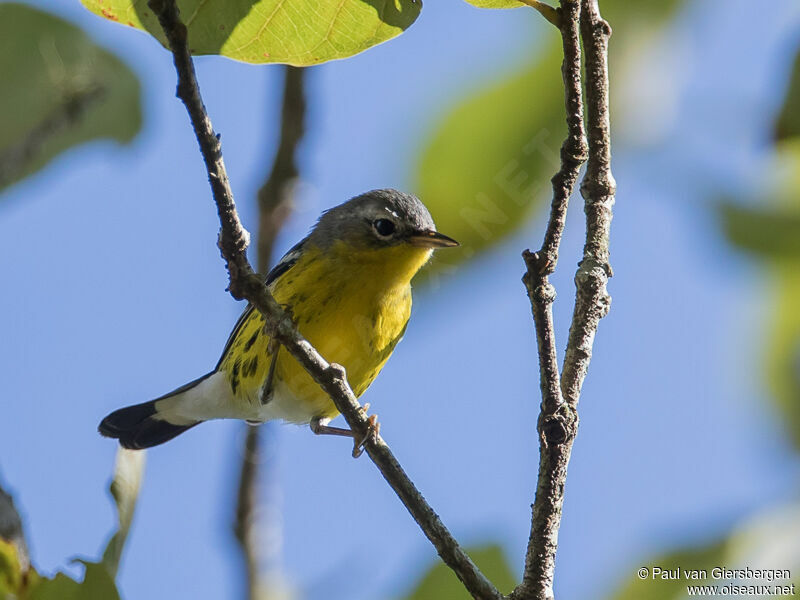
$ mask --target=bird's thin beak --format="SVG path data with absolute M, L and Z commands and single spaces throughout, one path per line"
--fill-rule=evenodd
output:
M 457 241 L 445 235 L 434 230 L 428 230 L 426 231 L 416 232 L 408 238 L 409 243 L 415 246 L 427 248 L 435 248 L 456 247 L 460 245 Z

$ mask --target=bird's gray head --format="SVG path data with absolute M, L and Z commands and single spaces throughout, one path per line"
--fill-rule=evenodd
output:
M 436 248 L 458 246 L 456 241 L 436 231 L 434 222 L 426 206 L 415 196 L 392 189 L 382 189 L 367 192 L 329 210 L 323 214 L 310 236 L 310 241 L 322 247 L 328 247 L 335 241 L 341 241 L 360 248 L 375 248 L 405 244 L 428 248 Z

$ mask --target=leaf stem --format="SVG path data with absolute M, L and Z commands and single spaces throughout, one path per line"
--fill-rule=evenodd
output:
M 540 0 L 518 0 L 522 3 L 535 9 L 549 22 L 559 29 L 561 29 L 562 23 L 560 10 Z

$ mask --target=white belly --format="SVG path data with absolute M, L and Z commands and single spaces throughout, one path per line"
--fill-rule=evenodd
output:
M 278 419 L 297 424 L 308 424 L 312 418 L 318 416 L 318 411 L 315 411 L 313 406 L 307 402 L 300 401 L 288 390 L 287 386 L 280 382 L 276 382 L 271 396 L 266 404 L 259 404 L 255 412 L 257 416 L 251 420 L 262 422 Z

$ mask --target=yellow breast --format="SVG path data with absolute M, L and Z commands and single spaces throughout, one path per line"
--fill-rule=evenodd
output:
M 430 250 L 403 245 L 360 252 L 363 256 L 354 256 L 351 248 L 339 242 L 324 252 L 315 247 L 306 248 L 296 264 L 272 284 L 272 292 L 278 302 L 289 309 L 300 332 L 328 361 L 344 365 L 353 392 L 359 396 L 366 390 L 380 371 L 404 333 L 411 311 L 411 278 L 430 257 Z M 238 330 L 219 366 L 228 372 L 235 396 L 250 406 L 267 376 L 271 359 L 268 337 L 263 333 L 263 319 L 256 311 Z M 284 350 L 279 353 L 273 380 L 277 386 L 289 391 L 292 401 L 302 404 L 275 416 L 304 423 L 314 417 L 333 417 L 338 413 L 329 398 L 294 359 Z

